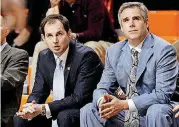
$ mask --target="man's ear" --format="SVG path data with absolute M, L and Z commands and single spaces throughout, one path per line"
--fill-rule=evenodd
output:
M 149 27 L 149 20 L 147 18 L 145 22 L 147 27 L 148 29 Z
M 10 29 L 7 27 L 3 28 L 5 29 L 5 33 L 6 37 L 10 32 Z
M 67 35 L 68 33 L 68 37 L 71 38 L 72 31 L 70 30 L 72 29 L 69 29 Z
M 44 42 L 45 38 L 43 34 L 41 34 L 41 37 Z

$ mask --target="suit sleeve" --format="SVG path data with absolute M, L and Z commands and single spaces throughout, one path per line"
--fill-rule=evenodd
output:
M 140 111 L 148 109 L 148 107 L 154 104 L 168 104 L 170 101 L 173 93 L 174 93 L 176 86 L 176 80 L 178 72 L 178 65 L 176 59 L 176 53 L 174 49 L 171 45 L 167 45 L 169 46 L 165 46 L 156 56 L 157 57 L 156 60 L 156 84 L 154 84 L 155 88 L 153 89 L 151 93 L 145 93 L 139 96 L 134 97 L 133 100 L 135 105 L 139 112 Z
M 108 50 L 107 50 L 105 58 L 105 67 L 100 81 L 97 86 L 97 89 L 94 91 L 93 96 L 93 102 L 94 106 L 97 106 L 97 102 L 99 98 L 103 97 L 104 93 L 106 93 L 113 94 L 115 89 L 116 89 L 120 86 L 117 85 L 117 81 L 113 68 L 111 67 L 110 60 L 108 54 Z
M 8 91 L 17 87 L 20 85 L 24 85 L 23 84 L 26 78 L 28 69 L 28 56 L 27 52 L 23 51 L 18 51 L 18 52 L 13 54 L 11 58 L 7 64 L 7 66 L 5 70 L 1 75 L 1 90 L 4 91 Z
M 49 107 L 51 111 L 52 116 L 57 115 L 57 113 L 63 110 L 72 108 L 75 109 L 79 109 L 84 105 L 89 102 L 92 101 L 92 95 L 93 91 L 96 87 L 96 86 L 100 79 L 102 72 L 103 68 L 102 64 L 97 55 L 93 52 L 87 52 L 83 57 L 80 64 L 79 69 L 78 67 L 77 80 L 75 86 L 74 93 L 69 96 L 68 96 L 63 99 L 59 100 L 49 103 Z
M 45 70 L 44 67 L 44 62 L 43 60 L 44 58 L 41 52 L 38 57 L 37 66 L 36 72 L 34 85 L 32 91 L 32 93 L 30 94 L 27 102 L 32 102 L 33 100 L 37 101 L 35 102 L 41 104 L 45 103 L 46 100 L 50 93 L 50 90 L 49 86 L 46 81 L 44 76 L 45 74 L 44 75 L 43 70 Z

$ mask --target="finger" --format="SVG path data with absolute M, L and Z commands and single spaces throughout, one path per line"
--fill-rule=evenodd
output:
M 33 103 L 27 103 L 21 106 L 24 108 L 25 108 L 29 106 L 33 105 Z
M 23 116 L 25 113 L 21 111 L 19 112 L 17 112 L 16 115 L 19 116 Z
M 179 117 L 179 112 L 175 114 L 175 118 Z
M 179 110 L 179 105 L 177 105 L 177 107 L 176 105 L 172 111 L 175 112 L 178 110 Z
M 111 111 L 103 115 L 101 118 L 108 119 L 118 114 L 118 112 L 113 110 L 111 110 Z
M 110 111 L 106 113 L 101 115 L 101 118 L 107 119 L 111 117 L 113 113 L 113 111 L 111 109 Z
M 33 106 L 29 106 L 28 108 L 30 111 L 30 113 L 32 113 L 36 111 L 34 107 Z
M 108 93 L 105 93 L 103 99 L 104 97 L 103 101 L 104 99 L 104 103 L 109 102 Z
M 112 103 L 110 102 L 102 104 L 101 104 L 100 108 L 103 109 L 108 108 L 112 106 Z
M 105 114 L 113 110 L 112 109 L 111 107 L 109 108 L 107 108 L 103 110 L 100 112 L 98 113 L 102 114 Z
M 28 119 L 26 118 L 26 114 L 23 112 L 21 112 L 16 115 L 24 119 Z
M 101 106 L 104 102 L 104 98 L 101 98 L 99 102 L 99 106 L 98 104 L 99 109 L 101 109 Z
M 33 113 L 33 111 L 31 111 L 31 110 L 28 106 L 26 109 L 25 107 L 22 111 L 25 113 Z

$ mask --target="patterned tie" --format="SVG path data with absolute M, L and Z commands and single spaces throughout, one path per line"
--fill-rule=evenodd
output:
M 62 60 L 60 60 L 59 56 L 56 60 L 56 67 L 54 72 L 53 83 L 53 101 L 58 100 L 62 100 L 60 99 L 64 98 L 64 76 L 62 64 Z M 52 127 L 58 127 L 57 122 L 57 120 L 53 120 L 52 123 Z
M 130 72 L 130 75 L 128 80 L 127 87 L 126 95 L 127 99 L 130 99 L 134 97 L 134 96 L 138 96 L 139 95 L 136 88 L 136 74 L 138 63 L 138 51 L 136 51 L 133 47 L 131 51 L 132 55 L 132 68 Z M 124 126 L 127 127 L 139 127 L 139 115 L 137 111 L 135 112 L 126 111 L 125 114 L 125 119 Z
M 54 72 L 53 83 L 53 101 L 58 100 L 62 100 L 60 99 L 64 98 L 64 76 L 62 64 L 62 60 L 60 60 L 59 56 L 56 60 L 56 68 Z

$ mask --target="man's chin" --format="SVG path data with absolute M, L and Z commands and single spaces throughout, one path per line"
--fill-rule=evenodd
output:
M 130 35 L 129 37 L 131 40 L 136 39 L 140 38 L 139 37 L 138 34 L 132 34 L 134 35 Z
M 62 52 L 59 50 L 53 50 L 52 52 L 55 54 L 60 54 Z

